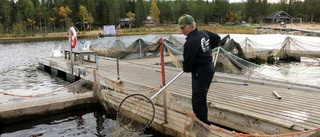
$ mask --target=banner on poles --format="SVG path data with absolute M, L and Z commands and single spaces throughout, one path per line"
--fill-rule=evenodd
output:
M 112 36 L 116 35 L 115 25 L 104 25 L 103 27 L 104 31 L 104 35 L 107 36 Z

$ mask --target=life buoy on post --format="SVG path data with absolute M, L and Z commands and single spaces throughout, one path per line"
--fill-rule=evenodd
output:
M 67 34 L 68 36 L 69 41 L 71 41 L 71 47 L 74 48 L 76 47 L 77 43 L 77 32 L 75 28 L 74 27 L 70 27 L 68 30 Z

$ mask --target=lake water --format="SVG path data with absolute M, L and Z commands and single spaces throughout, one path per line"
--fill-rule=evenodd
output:
M 53 90 L 64 86 L 70 83 L 60 78 L 52 76 L 37 69 L 38 64 L 37 59 L 48 56 L 54 45 L 61 45 L 61 49 L 66 49 L 68 44 L 67 40 L 63 41 L 54 41 L 4 44 L 0 44 L 0 93 L 9 93 L 13 95 L 19 95 L 23 96 L 34 95 L 49 92 Z M 112 136 L 114 120 L 109 116 L 100 108 L 96 108 L 88 111 L 80 110 L 76 112 L 66 113 L 28 121 L 24 121 L 16 125 L 10 125 L 0 128 L 0 137 L 33 136 L 106 136 Z M 320 64 L 318 59 L 305 58 L 301 63 L 294 63 L 280 64 L 271 66 L 267 65 L 263 65 L 255 70 L 269 78 L 280 79 L 284 81 L 301 83 L 307 85 L 320 86 Z M 158 35 L 136 36 L 125 36 L 114 38 L 109 37 L 96 39 L 91 39 L 91 46 L 97 48 L 108 48 L 108 44 L 116 39 L 124 41 L 127 46 L 139 38 L 146 41 L 155 42 L 161 37 L 167 39 L 171 36 L 177 37 L 182 43 L 184 40 L 184 36 L 179 34 L 174 35 Z M 288 36 L 275 34 L 269 35 L 248 35 L 232 34 L 231 37 L 237 42 L 241 43 L 247 38 L 266 45 L 275 45 L 283 41 Z M 0 94 L 0 104 L 19 102 L 34 98 L 27 97 L 11 96 Z M 320 45 L 320 38 L 310 37 L 294 36 L 295 38 Z M 65 91 L 35 98 L 44 98 L 64 94 L 72 94 Z M 225 35 L 221 35 L 223 38 Z
M 29 136 L 36 137 L 41 136 L 45 137 L 80 136 L 90 137 L 97 136 L 106 136 L 111 137 L 112 135 L 115 122 L 114 120 L 108 118 L 104 111 L 97 109 L 93 109 L 89 110 L 79 110 L 56 115 L 48 116 L 44 117 L 40 117 L 36 119 L 31 119 L 27 121 L 23 121 L 13 125 L 6 125 L 2 131 L 1 137 L 16 137 Z

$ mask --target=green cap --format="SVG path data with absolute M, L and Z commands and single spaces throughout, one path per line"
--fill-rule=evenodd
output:
M 194 19 L 191 15 L 185 14 L 179 18 L 178 23 L 178 28 L 184 27 L 186 25 L 194 24 Z

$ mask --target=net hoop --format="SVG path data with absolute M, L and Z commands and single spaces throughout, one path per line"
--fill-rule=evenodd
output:
M 116 121 L 119 123 L 120 127 L 122 127 L 126 130 L 132 132 L 141 132 L 143 131 L 151 125 L 155 116 L 155 108 L 153 103 L 151 99 L 146 96 L 142 94 L 132 94 L 130 95 L 129 95 L 122 100 L 118 108 L 117 114 L 117 118 L 120 114 L 121 116 L 121 111 L 120 111 L 124 102 L 130 98 L 134 98 L 141 97 L 145 99 L 146 99 L 147 103 L 149 103 L 152 107 L 152 116 L 150 120 L 146 124 L 141 127 L 137 128 L 131 128 L 128 126 L 124 125 L 122 121 L 124 120 L 122 119 Z

